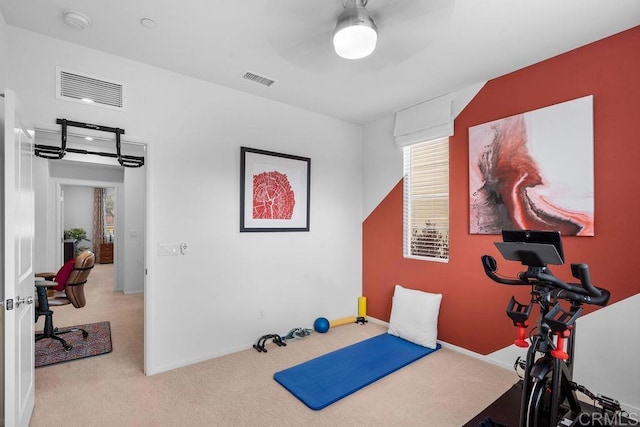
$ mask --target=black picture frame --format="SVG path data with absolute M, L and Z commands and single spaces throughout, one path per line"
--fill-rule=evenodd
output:
M 310 158 L 245 147 L 241 147 L 240 182 L 240 232 L 302 232 L 310 230 L 310 180 L 311 162 Z

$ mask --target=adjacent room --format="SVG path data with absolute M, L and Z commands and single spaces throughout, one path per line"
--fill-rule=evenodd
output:
M 640 115 L 640 3 L 636 0 L 496 1 L 452 0 L 251 0 L 247 2 L 152 1 L 56 2 L 0 0 L 0 84 L 3 94 L 2 307 L 3 384 L 2 419 L 7 426 L 96 425 L 396 425 L 401 426 L 622 425 L 640 422 L 640 383 L 634 368 L 640 333 L 640 303 L 634 245 L 637 169 L 640 147 L 634 123 Z

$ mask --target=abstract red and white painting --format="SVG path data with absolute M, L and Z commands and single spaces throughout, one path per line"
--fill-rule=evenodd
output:
M 594 236 L 594 174 L 593 145 L 593 95 L 580 98 L 475 126 L 469 128 L 470 234 L 498 234 L 504 229 L 556 230 L 565 235 Z

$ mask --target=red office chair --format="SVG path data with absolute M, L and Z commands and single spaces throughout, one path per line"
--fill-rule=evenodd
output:
M 36 334 L 35 341 L 47 338 L 58 340 L 66 351 L 70 351 L 73 347 L 58 335 L 81 331 L 84 338 L 88 337 L 88 332 L 83 329 L 75 328 L 59 329 L 53 327 L 53 312 L 50 307 L 70 304 L 77 308 L 82 308 L 87 304 L 84 292 L 84 287 L 90 272 L 94 265 L 95 257 L 91 251 L 84 251 L 78 255 L 76 259 L 65 264 L 58 273 L 39 273 L 34 276 L 46 279 L 36 282 L 37 296 L 35 318 L 36 322 L 40 316 L 45 316 L 45 325 L 42 333 Z M 53 293 L 52 298 L 48 299 L 47 290 Z M 61 280 L 65 283 L 58 283 L 52 279 Z

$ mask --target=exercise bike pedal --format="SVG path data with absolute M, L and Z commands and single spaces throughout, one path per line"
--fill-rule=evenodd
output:
M 595 399 L 601 406 L 604 410 L 613 412 L 617 412 L 621 410 L 621 407 L 619 401 L 615 399 L 599 394 L 597 394 Z
M 526 322 L 530 316 L 533 305 L 533 302 L 531 302 L 527 305 L 522 304 L 517 301 L 512 296 L 507 307 L 506 312 L 508 316 L 513 322 L 515 326 L 521 326 L 525 328 L 527 327 Z
M 562 334 L 567 330 L 573 327 L 574 323 L 580 316 L 582 312 L 582 308 L 573 309 L 569 311 L 564 310 L 562 306 L 557 302 L 552 309 L 544 316 L 544 319 L 554 333 L 558 334 L 558 333 Z
M 524 371 L 526 370 L 526 359 L 522 358 L 523 357 L 518 357 L 514 363 L 514 365 L 513 366 L 516 371 L 516 373 L 518 368 Z

